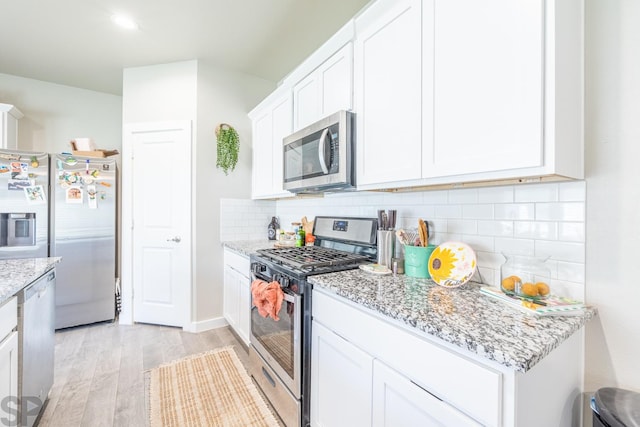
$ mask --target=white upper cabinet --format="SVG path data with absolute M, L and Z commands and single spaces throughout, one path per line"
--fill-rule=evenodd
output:
M 292 197 L 292 193 L 283 190 L 283 138 L 292 133 L 292 99 L 290 91 L 284 90 L 275 92 L 249 114 L 252 120 L 253 136 L 252 194 L 253 199 L 285 197 Z
M 23 114 L 13 105 L 0 103 L 0 149 L 16 150 L 18 145 L 18 120 L 22 118 Z
M 350 41 L 324 62 L 314 71 L 299 82 L 293 86 L 294 108 L 294 132 L 340 110 L 352 110 L 353 78 L 353 45 Z
M 584 0 L 378 0 L 370 3 L 351 21 L 287 76 L 279 90 L 286 86 L 292 93 L 292 133 L 338 110 L 352 108 L 356 115 L 356 180 L 359 191 L 497 181 L 530 182 L 555 179 L 582 179 L 584 175 L 583 103 L 584 99 Z
M 421 92 L 422 88 L 421 63 L 421 12 L 422 2 L 418 0 L 379 0 L 363 12 L 356 20 L 356 37 L 354 58 L 355 68 L 355 106 L 357 126 L 357 180 L 358 186 L 421 178 L 421 161 L 422 155 Z
M 426 114 L 433 115 L 433 138 L 425 138 L 426 145 L 433 145 L 432 150 L 426 150 L 423 177 L 433 177 L 543 166 L 544 34 L 544 0 L 524 0 L 515 2 L 510 0 L 436 0 L 434 8 L 425 11 L 425 21 L 433 19 L 434 31 L 428 33 L 425 43 L 424 57 L 433 57 L 434 69 L 426 69 L 425 81 L 433 81 L 433 112 L 426 110 Z M 425 92 L 424 104 L 430 103 L 430 99 Z
M 356 19 L 355 75 L 356 111 L 358 115 L 358 189 L 374 189 L 514 179 L 534 180 L 544 176 L 583 178 L 583 0 L 552 1 L 538 0 L 450 0 L 398 1 L 378 0 Z

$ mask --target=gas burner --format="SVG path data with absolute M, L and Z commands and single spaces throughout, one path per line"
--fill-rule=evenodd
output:
M 318 246 L 305 246 L 303 247 L 266 249 L 257 251 L 260 255 L 272 261 L 288 267 L 293 268 L 312 271 L 319 268 L 337 266 L 353 265 L 355 266 L 370 259 L 367 256 Z

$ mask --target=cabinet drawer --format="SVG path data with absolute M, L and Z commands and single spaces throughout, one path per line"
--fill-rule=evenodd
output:
M 313 319 L 322 324 L 408 378 L 419 386 L 471 417 L 485 425 L 494 426 L 501 426 L 502 374 L 441 345 L 433 339 L 409 331 L 399 325 L 392 324 L 393 320 L 386 320 L 381 316 L 335 296 L 330 296 L 320 291 L 313 290 Z
M 0 308 L 0 342 L 17 326 L 17 297 L 13 297 L 5 302 Z
M 224 249 L 224 263 L 238 272 L 242 274 L 246 277 L 249 277 L 250 271 L 250 262 L 249 258 L 230 249 Z

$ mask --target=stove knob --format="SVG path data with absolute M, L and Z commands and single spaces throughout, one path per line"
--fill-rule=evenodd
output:
M 280 280 L 281 275 L 276 273 L 277 274 L 273 274 L 272 279 L 272 281 L 279 282 Z
M 290 281 L 290 279 L 286 277 L 283 277 L 280 282 L 281 286 L 284 288 L 285 288 L 289 287 Z
M 258 274 L 262 273 L 266 271 L 266 266 L 261 264 L 254 264 L 252 269 L 255 274 Z

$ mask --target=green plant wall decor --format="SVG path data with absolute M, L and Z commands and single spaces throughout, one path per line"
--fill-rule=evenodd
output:
M 216 167 L 220 168 L 224 171 L 225 175 L 234 170 L 238 160 L 239 144 L 239 136 L 235 129 L 231 126 L 225 123 L 222 123 L 217 126 L 215 130 L 217 141 L 217 158 Z

